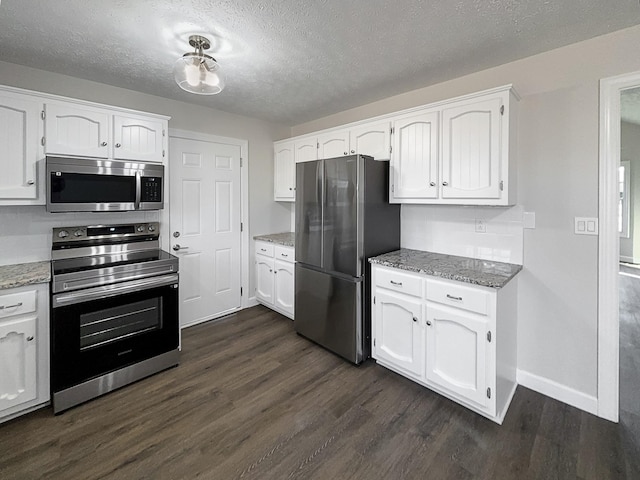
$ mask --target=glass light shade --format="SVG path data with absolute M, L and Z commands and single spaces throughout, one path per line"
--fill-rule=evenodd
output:
M 213 58 L 205 54 L 199 55 L 195 53 L 188 53 L 177 60 L 174 66 L 174 78 L 179 87 L 188 92 L 203 95 L 211 95 L 216 94 L 222 91 L 225 85 L 225 77 L 218 64 Z

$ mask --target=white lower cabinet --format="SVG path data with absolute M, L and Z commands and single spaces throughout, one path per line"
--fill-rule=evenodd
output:
M 380 364 L 405 376 L 501 424 L 516 388 L 517 285 L 515 278 L 499 290 L 412 273 L 373 264 L 372 269 L 372 356 Z
M 0 294 L 0 423 L 48 402 L 49 398 L 49 323 L 48 284 L 39 285 L 2 290 Z
M 255 264 L 256 268 L 255 275 L 256 280 L 255 293 L 256 300 L 260 303 L 292 319 L 294 315 L 294 291 L 295 285 L 294 278 L 294 248 L 261 241 L 255 241 Z

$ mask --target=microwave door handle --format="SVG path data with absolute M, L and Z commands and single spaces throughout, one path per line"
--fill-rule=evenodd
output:
M 136 186 L 135 203 L 134 207 L 135 211 L 140 209 L 141 195 L 141 191 L 142 187 L 141 182 L 141 173 L 138 169 L 136 172 Z

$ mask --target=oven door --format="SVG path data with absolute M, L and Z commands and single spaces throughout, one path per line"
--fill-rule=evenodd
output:
M 53 393 L 91 379 L 178 348 L 179 336 L 178 305 L 178 274 L 172 274 L 100 287 L 52 295 L 51 332 L 51 385 Z

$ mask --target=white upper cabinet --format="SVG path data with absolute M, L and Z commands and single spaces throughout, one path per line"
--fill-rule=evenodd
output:
M 108 158 L 111 152 L 110 117 L 107 111 L 103 109 L 63 103 L 47 103 L 45 121 L 45 151 L 47 155 L 67 155 Z
M 354 127 L 349 130 L 349 139 L 350 153 L 366 155 L 370 156 L 377 160 L 382 160 L 389 159 L 391 154 L 391 124 L 388 120 L 381 122 L 373 122 Z
M 442 198 L 451 199 L 501 199 L 501 158 L 508 155 L 508 151 L 502 151 L 503 145 L 501 131 L 501 110 L 503 103 L 499 96 L 483 101 L 474 101 L 454 107 L 444 109 L 442 113 Z
M 318 136 L 317 143 L 318 141 L 318 158 L 322 159 L 339 157 L 342 156 L 349 155 L 349 130 L 341 130 L 332 132 Z
M 390 201 L 397 203 L 414 199 L 436 199 L 438 195 L 438 111 L 428 111 L 423 113 L 416 113 L 401 117 L 394 121 L 393 154 L 390 167 L 390 180 L 391 184 Z
M 162 161 L 165 155 L 164 138 L 166 133 L 163 121 L 158 119 L 151 119 L 135 116 L 113 115 L 113 158 L 116 159 L 146 161 Z
M 43 102 L 23 95 L 0 92 L 0 201 L 5 200 L 36 199 L 38 195 L 37 186 L 37 162 L 40 156 L 41 122 L 40 116 L 43 106 Z
M 295 201 L 295 160 L 294 151 L 295 149 L 294 142 L 280 142 L 274 144 L 274 200 L 279 201 Z
M 301 162 L 317 160 L 318 158 L 318 146 L 317 142 L 316 137 L 310 137 L 308 138 L 300 139 L 295 141 L 294 146 L 295 150 L 294 154 L 295 162 Z

